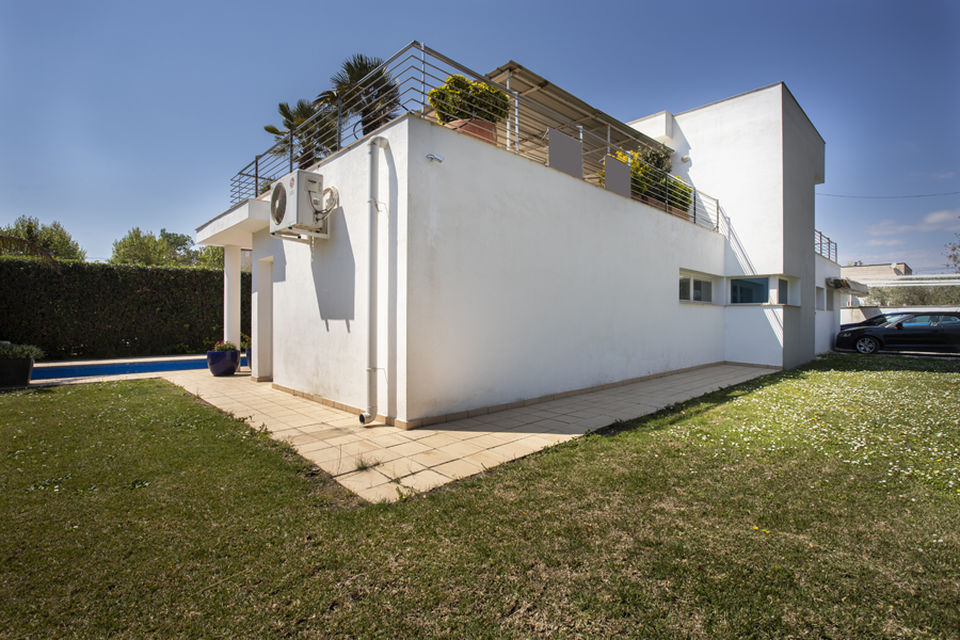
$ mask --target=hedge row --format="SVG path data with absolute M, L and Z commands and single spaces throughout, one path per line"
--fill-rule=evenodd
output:
M 125 357 L 204 352 L 223 336 L 223 275 L 221 271 L 195 268 L 173 268 L 58 261 L 57 267 L 36 259 L 0 256 L 0 340 L 37 345 L 45 351 L 48 359 Z M 250 309 L 251 275 L 243 272 L 241 283 L 241 326 L 244 333 L 250 334 Z

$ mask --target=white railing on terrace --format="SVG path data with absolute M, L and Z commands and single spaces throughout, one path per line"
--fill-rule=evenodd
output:
M 275 144 L 244 167 L 231 180 L 231 203 L 235 204 L 264 193 L 273 181 L 298 168 L 307 169 L 326 157 L 352 145 L 373 131 L 405 114 L 413 114 L 436 121 L 437 115 L 427 97 L 431 90 L 444 84 L 450 75 L 459 74 L 472 81 L 481 81 L 506 93 L 509 98 L 508 115 L 497 123 L 496 146 L 546 165 L 549 157 L 548 135 L 551 128 L 581 141 L 584 180 L 601 186 L 605 158 L 618 152 L 637 152 L 649 148 L 649 142 L 641 135 L 617 146 L 608 142 L 608 131 L 593 131 L 545 106 L 461 65 L 417 42 L 413 42 L 387 60 L 358 84 L 358 88 L 345 95 L 329 95 L 330 99 L 318 104 L 317 112 L 293 130 L 277 137 Z M 632 175 L 631 197 L 701 226 L 718 230 L 719 205 L 717 200 L 677 178 L 645 165 L 640 176 Z
M 814 248 L 816 253 L 834 262 L 837 262 L 837 244 L 819 231 L 815 230 L 814 235 Z

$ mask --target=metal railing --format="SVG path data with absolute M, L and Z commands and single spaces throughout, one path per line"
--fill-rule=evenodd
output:
M 502 98 L 493 93 L 485 103 L 481 98 L 475 109 L 476 117 L 496 121 L 495 130 L 487 139 L 501 148 L 543 164 L 549 161 L 548 135 L 551 128 L 578 140 L 582 143 L 583 179 L 597 185 L 603 184 L 605 158 L 619 153 L 632 155 L 650 148 L 642 135 L 618 146 L 610 143 L 607 130 L 594 131 L 536 101 L 469 69 L 415 41 L 391 57 L 357 84 L 356 88 L 341 95 L 330 90 L 314 103 L 315 113 L 297 126 L 276 136 L 275 144 L 244 167 L 230 180 L 231 204 L 256 197 L 268 190 L 271 183 L 297 168 L 307 169 L 321 160 L 350 146 L 380 127 L 408 113 L 433 120 L 450 120 L 452 116 L 431 106 L 430 91 L 445 84 L 451 75 L 458 74 L 473 82 L 481 82 L 506 93 L 508 105 L 504 116 Z M 718 230 L 720 214 L 718 201 L 677 177 L 669 175 L 650 165 L 636 161 L 631 168 L 631 194 L 633 198 L 704 227 Z M 480 136 L 469 124 L 460 123 L 462 134 Z M 456 129 L 456 121 L 446 125 Z
M 819 231 L 815 229 L 814 236 L 814 249 L 816 253 L 834 262 L 837 262 L 837 244 Z

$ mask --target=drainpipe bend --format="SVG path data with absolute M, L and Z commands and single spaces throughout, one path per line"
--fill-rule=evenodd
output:
M 369 227 L 368 250 L 369 261 L 368 270 L 368 328 L 365 409 L 359 418 L 361 424 L 368 424 L 374 421 L 377 415 L 377 344 L 378 340 L 377 329 L 378 324 L 377 303 L 378 294 L 377 285 L 378 257 L 377 253 L 378 239 L 377 229 L 378 225 L 377 211 L 378 179 L 378 150 L 387 148 L 388 142 L 386 138 L 378 135 L 368 142 L 369 162 Z

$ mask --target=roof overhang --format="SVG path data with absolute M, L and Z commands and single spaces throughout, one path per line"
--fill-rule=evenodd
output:
M 222 246 L 233 245 L 251 249 L 253 233 L 269 228 L 269 219 L 270 207 L 269 202 L 262 200 L 249 199 L 238 204 L 205 223 L 196 229 L 196 243 L 201 245 Z
M 521 97 L 529 96 L 562 118 L 581 126 L 601 139 L 608 140 L 613 145 L 632 151 L 642 146 L 663 150 L 670 150 L 667 146 L 640 132 L 621 121 L 599 110 L 516 62 L 512 60 L 486 75 L 487 77 L 512 91 L 518 92 Z

